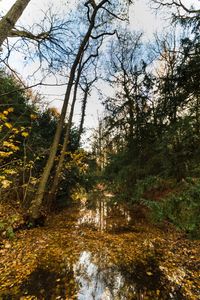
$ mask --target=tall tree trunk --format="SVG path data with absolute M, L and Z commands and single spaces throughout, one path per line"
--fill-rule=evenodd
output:
M 11 8 L 3 18 L 1 19 L 0 24 L 0 47 L 1 47 L 4 41 L 9 35 L 18 20 L 27 6 L 29 4 L 30 0 L 17 0 Z
M 51 205 L 54 200 L 56 196 L 58 185 L 59 185 L 60 177 L 64 163 L 65 155 L 69 141 L 70 133 L 74 111 L 75 103 L 76 103 L 78 87 L 80 79 L 82 68 L 81 64 L 82 58 L 79 64 L 79 67 L 75 84 L 74 89 L 74 93 L 72 102 L 71 107 L 70 114 L 67 126 L 63 144 L 60 157 L 59 160 L 54 177 L 52 187 L 50 192 L 49 201 L 50 201 L 49 205 L 51 206 Z
M 125 74 L 124 73 L 124 78 L 123 87 L 126 97 L 128 101 L 127 102 L 128 106 L 129 122 L 128 120 L 129 125 L 128 142 L 128 146 L 131 151 L 133 147 L 134 133 L 134 109 L 133 100 L 130 94 L 130 92 L 127 86 L 128 82 Z
M 89 87 L 87 86 L 84 92 L 84 96 L 82 104 L 81 118 L 78 134 L 78 145 L 80 144 L 81 134 L 82 136 L 84 123 L 86 108 L 88 95 L 89 91 Z
M 40 216 L 40 210 L 46 188 L 47 182 L 49 178 L 50 172 L 53 166 L 61 134 L 64 123 L 65 117 L 72 88 L 76 70 L 82 55 L 89 40 L 93 29 L 95 25 L 95 19 L 98 11 L 108 0 L 102 0 L 99 5 L 95 7 L 91 16 L 90 20 L 90 24 L 86 33 L 79 47 L 79 49 L 71 69 L 67 88 L 62 109 L 59 121 L 57 127 L 52 146 L 51 147 L 48 159 L 40 180 L 39 186 L 35 197 L 31 203 L 28 213 L 31 219 L 38 219 Z

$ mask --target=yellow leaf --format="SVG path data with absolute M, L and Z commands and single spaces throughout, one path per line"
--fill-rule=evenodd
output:
M 0 113 L 0 119 L 4 121 L 8 119 L 7 118 L 3 113 Z
M 6 179 L 1 182 L 3 188 L 5 188 L 9 187 L 12 182 L 8 180 L 6 180 Z
M 4 141 L 3 144 L 3 146 L 11 149 L 14 151 L 18 151 L 19 149 L 19 147 L 14 145 L 12 142 Z
M 17 128 L 13 128 L 12 130 L 15 134 L 19 133 L 19 130 Z
M 159 297 L 160 293 L 160 290 L 156 290 L 156 293 Z
M 152 276 L 154 274 L 151 272 L 147 272 L 145 273 L 149 276 Z
M 6 174 L 12 175 L 18 173 L 16 171 L 11 169 L 8 169 L 3 172 Z
M 7 122 L 6 121 L 5 126 L 10 129 L 12 128 L 12 124 L 11 124 Z
M 6 152 L 2 151 L 0 151 L 0 157 L 4 157 L 2 158 L 8 157 L 13 154 L 13 151 Z
M 24 137 L 30 136 L 29 135 L 29 133 L 27 132 L 23 132 L 20 134 Z

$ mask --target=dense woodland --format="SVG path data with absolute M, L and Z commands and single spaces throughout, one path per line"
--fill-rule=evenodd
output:
M 170 24 L 162 34 L 156 33 L 150 41 L 145 37 L 145 33 L 134 30 L 129 26 L 129 8 L 135 5 L 130 1 L 91 1 L 81 1 L 72 7 L 64 17 L 54 12 L 52 7 L 44 13 L 43 20 L 26 27 L 18 26 L 18 22 L 31 1 L 16 0 L 13 6 L 0 20 L 0 206 L 0 237 L 2 241 L 16 239 L 18 231 L 46 225 L 51 217 L 56 219 L 60 212 L 70 211 L 69 207 L 87 194 L 99 193 L 104 190 L 111 195 L 109 199 L 112 212 L 120 205 L 133 212 L 137 223 L 145 226 L 153 226 L 165 234 L 169 231 L 175 232 L 183 239 L 194 239 L 194 246 L 200 235 L 200 67 L 200 11 L 198 6 L 189 6 L 178 0 L 166 1 L 153 0 L 149 2 L 149 9 L 161 15 L 170 17 Z M 37 91 L 37 86 L 48 86 L 48 76 L 57 78 L 55 85 L 65 85 L 66 89 L 61 110 L 48 104 L 48 99 L 44 99 Z M 93 90 L 98 90 L 99 102 L 104 106 L 104 112 L 98 119 L 98 126 L 91 131 L 89 149 L 84 144 L 88 107 L 92 106 Z M 38 67 L 32 76 L 35 80 L 33 85 L 28 78 L 22 78 L 14 65 L 12 57 L 20 53 L 27 65 L 37 63 Z M 194 281 L 193 293 L 177 294 L 174 299 L 198 299 L 198 283 Z M 156 292 L 146 299 L 169 299 L 156 287 Z M 38 297 L 29 299 L 72 299 L 70 298 Z M 16 295 L 10 298 L 0 293 L 0 299 L 18 299 Z M 80 113 L 78 122 L 75 116 L 75 109 L 78 105 Z M 131 296 L 124 298 L 104 298 L 107 299 L 144 299 Z M 148 269 L 147 276 L 153 275 Z

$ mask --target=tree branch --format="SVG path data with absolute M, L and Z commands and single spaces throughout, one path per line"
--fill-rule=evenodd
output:
M 100 37 L 107 36 L 107 35 L 110 36 L 116 34 L 117 32 L 115 29 L 114 31 L 109 33 L 109 32 L 98 34 L 100 35 L 95 36 L 91 35 L 91 38 L 94 39 L 99 39 Z
M 8 37 L 18 37 L 30 39 L 37 41 L 41 41 L 48 40 L 51 38 L 51 31 L 43 32 L 42 32 L 39 34 L 35 35 L 32 33 L 28 31 L 24 30 L 21 30 L 15 29 L 10 32 Z
M 167 6 L 174 6 L 178 8 L 181 8 L 186 12 L 190 14 L 198 14 L 200 13 L 200 9 L 194 9 L 190 8 L 190 9 L 183 4 L 181 0 L 173 0 L 169 2 L 166 1 L 164 2 L 160 0 L 152 0 L 153 3 L 158 4 L 158 8 L 164 6 L 162 7 Z
M 33 88 L 37 86 L 51 86 L 49 87 L 58 86 L 66 86 L 67 84 L 68 83 L 58 84 L 51 84 L 39 82 L 39 83 L 34 84 L 29 86 L 25 86 L 18 89 L 13 90 L 2 94 L 0 94 L 0 98 L 1 97 L 15 93 L 19 91 L 23 91 Z

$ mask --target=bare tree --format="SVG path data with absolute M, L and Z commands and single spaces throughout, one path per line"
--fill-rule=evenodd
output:
M 133 34 L 127 31 L 125 31 L 118 35 L 115 42 L 111 44 L 110 53 L 110 66 L 109 70 L 112 83 L 117 85 L 118 87 L 121 86 L 121 90 L 117 93 L 117 100 L 112 98 L 108 98 L 106 102 L 107 107 L 108 111 L 114 109 L 114 114 L 116 114 L 117 119 L 117 123 L 123 123 L 126 119 L 127 132 L 128 134 L 127 139 L 130 147 L 134 146 L 133 145 L 134 137 L 136 135 L 139 141 L 140 113 L 142 104 L 139 96 L 140 92 L 139 89 L 144 76 L 141 76 L 141 67 L 138 67 L 138 53 L 141 48 L 141 38 L 142 34 Z
M 98 36 L 92 34 L 94 28 L 96 31 L 100 25 L 96 23 L 97 16 L 99 11 L 103 11 L 106 9 L 107 16 L 109 13 L 108 9 L 104 6 L 107 4 L 110 4 L 109 0 L 103 0 L 98 3 L 100 4 L 94 5 L 89 1 L 86 2 L 85 5 L 87 8 L 87 12 L 89 25 L 87 30 L 81 42 L 79 47 L 75 58 L 70 71 L 68 83 L 64 101 L 60 117 L 57 128 L 46 165 L 42 174 L 37 192 L 35 197 L 32 202 L 28 212 L 30 216 L 33 220 L 37 219 L 40 215 L 40 210 L 46 188 L 47 183 L 51 170 L 53 166 L 60 139 L 61 134 L 64 124 L 65 117 L 70 97 L 77 68 L 79 64 L 81 58 L 85 50 L 90 38 L 96 39 L 102 36 L 102 33 L 98 34 Z M 102 20 L 103 24 L 105 24 L 106 20 Z M 101 19 L 103 18 L 101 13 Z
M 83 127 L 85 113 L 87 98 L 90 89 L 92 85 L 97 79 L 96 70 L 96 66 L 95 69 L 95 79 L 94 79 L 89 82 L 88 83 L 87 76 L 88 75 L 84 75 L 84 85 L 86 85 L 86 89 L 85 87 L 84 89 L 80 83 L 82 74 L 85 68 L 86 69 L 90 69 L 91 72 L 91 64 L 94 64 L 94 60 L 98 58 L 99 54 L 99 50 L 102 45 L 104 36 L 109 34 L 115 34 L 113 33 L 109 33 L 105 32 L 105 33 L 101 35 L 99 44 L 97 44 L 95 53 L 91 52 L 87 58 L 83 62 L 84 52 L 80 60 L 78 68 L 74 86 L 74 90 L 73 97 L 71 105 L 70 113 L 66 129 L 66 131 L 62 148 L 59 160 L 54 177 L 53 183 L 52 186 L 50 193 L 50 202 L 51 202 L 55 199 L 57 190 L 59 183 L 60 177 L 64 163 L 65 155 L 69 141 L 71 127 L 72 125 L 72 121 L 74 113 L 74 110 L 77 99 L 77 95 L 79 84 L 82 89 L 83 89 L 85 94 L 84 96 L 84 100 L 82 110 L 82 115 L 80 127 L 78 135 L 78 142 L 79 142 Z M 89 43 L 86 50 L 85 48 L 85 52 L 89 47 Z
M 3 64 L 14 73 L 10 61 L 10 57 L 15 56 L 17 51 L 24 60 L 24 64 L 35 63 L 37 60 L 37 64 L 32 74 L 33 75 L 39 70 L 43 73 L 45 78 L 50 74 L 55 76 L 59 69 L 67 66 L 70 59 L 71 59 L 70 55 L 72 52 L 72 46 L 65 41 L 72 40 L 72 31 L 70 26 L 72 23 L 68 16 L 64 18 L 60 17 L 58 14 L 54 13 L 51 6 L 47 11 L 43 12 L 43 17 L 40 18 L 40 21 L 36 22 L 29 26 L 17 26 L 10 32 L 9 37 L 4 44 L 5 45 L 3 53 L 1 56 L 0 62 Z

